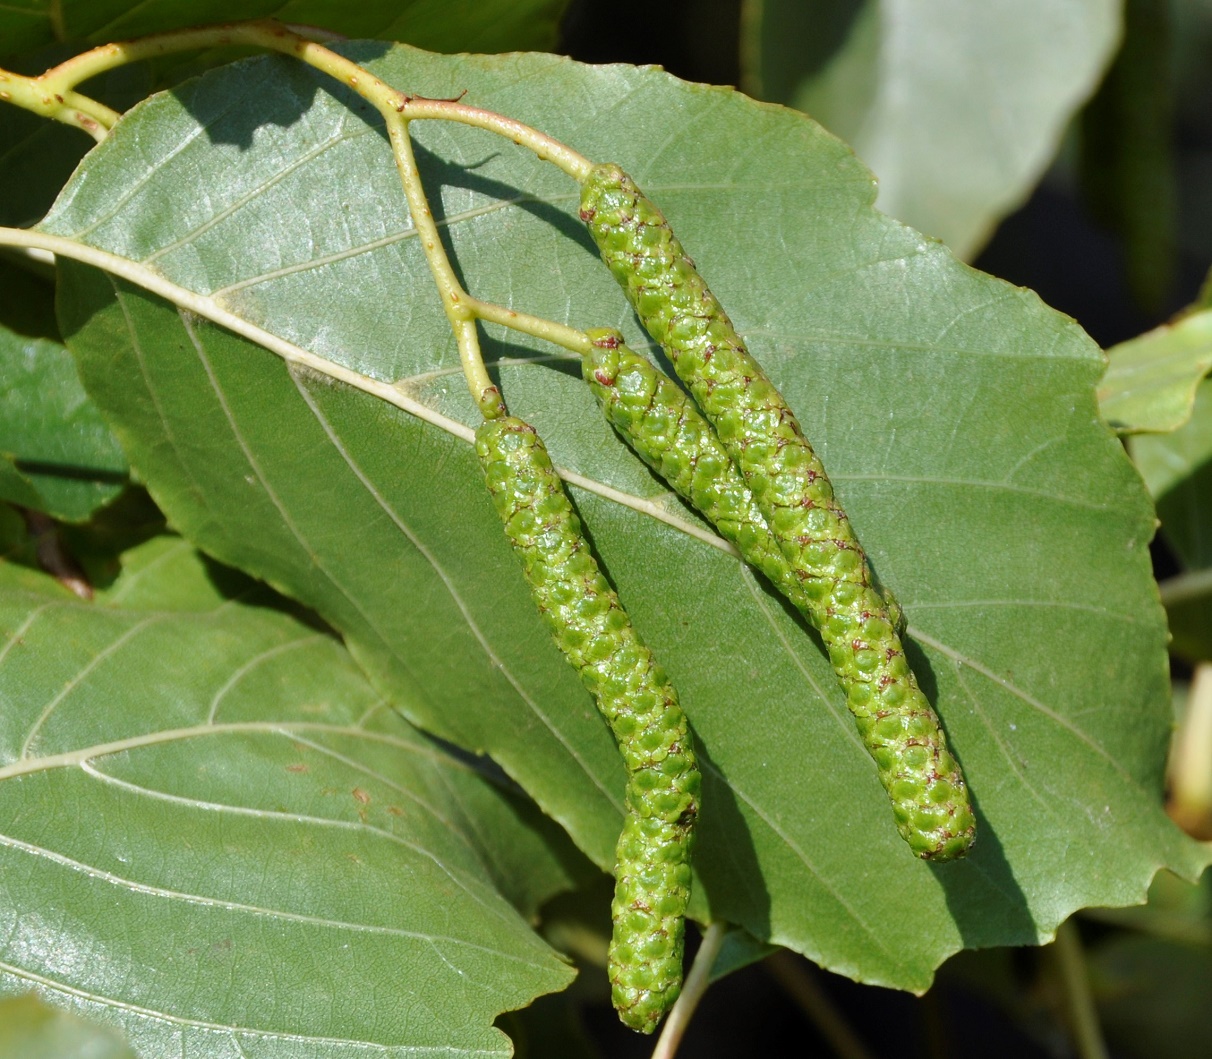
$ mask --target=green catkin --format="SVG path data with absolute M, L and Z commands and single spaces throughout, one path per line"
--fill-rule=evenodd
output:
M 784 596 L 811 619 L 811 602 L 774 538 L 759 508 L 714 430 L 682 390 L 657 367 L 627 347 L 619 330 L 602 328 L 585 331 L 593 350 L 582 358 L 582 373 L 609 422 L 630 446 L 671 487 L 700 511 L 737 550 L 748 564 L 761 571 Z M 885 600 L 898 633 L 903 630 L 904 613 L 889 591 L 876 585 Z
M 491 497 L 532 591 L 533 597 L 557 644 L 593 696 L 617 740 L 627 771 L 625 824 L 617 846 L 616 882 L 608 969 L 614 1004 L 626 1026 L 649 1034 L 681 991 L 684 920 L 691 884 L 690 855 L 701 782 L 688 725 L 672 685 L 640 638 L 599 568 L 542 441 L 532 427 L 513 416 L 483 422 L 476 432 L 475 444 Z
M 628 348 L 617 330 L 605 329 L 586 330 L 594 349 L 582 359 L 582 372 L 610 423 L 645 462 L 717 527 L 721 535 L 738 549 L 745 561 L 763 573 L 790 601 L 802 608 L 809 604 L 798 578 L 793 575 L 752 496 L 711 426 L 678 386 L 651 363 Z
M 648 331 L 665 351 L 739 471 L 796 577 L 847 697 L 847 703 L 891 801 L 898 830 L 917 856 L 942 862 L 964 855 L 975 840 L 975 822 L 961 770 L 949 750 L 937 717 L 910 671 L 896 628 L 896 616 L 876 589 L 871 570 L 818 458 L 804 436 L 789 406 L 749 353 L 658 209 L 617 165 L 595 165 L 582 188 L 580 213 L 603 257 Z

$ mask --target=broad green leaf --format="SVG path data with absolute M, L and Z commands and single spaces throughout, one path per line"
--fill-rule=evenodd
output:
M 135 1054 L 111 1028 L 103 1027 L 46 1004 L 32 994 L 0 1000 L 0 1055 L 22 1059 L 138 1059 Z
M 0 498 L 12 504 L 38 509 L 44 506 L 44 502 L 33 485 L 17 466 L 11 455 L 0 453 Z
M 1129 449 L 1157 505 L 1162 533 L 1183 564 L 1185 572 L 1162 585 L 1162 599 L 1166 606 L 1173 639 L 1173 650 L 1191 660 L 1212 660 L 1212 504 L 1209 500 L 1212 483 L 1212 381 L 1205 380 L 1196 387 L 1189 417 L 1183 425 L 1169 434 L 1143 434 L 1129 438 Z
M 0 222 L 22 227 L 34 224 L 45 213 L 78 163 L 96 141 L 86 132 L 6 103 L 0 103 L 0 185 L 5 191 L 0 197 Z M 90 97 L 121 113 L 148 96 L 157 85 L 153 72 L 162 66 L 171 74 L 170 59 L 162 59 L 157 64 L 141 63 L 120 67 L 84 83 L 82 88 Z M 3 67 L 28 76 L 38 75 L 70 57 L 79 47 L 56 44 L 29 54 L 3 59 Z M 0 24 L 14 13 L 10 6 L 1 6 Z M 0 52 L 6 51 L 7 40 L 0 29 Z
M 1197 388 L 1212 367 L 1212 311 L 1205 310 L 1190 315 L 1108 349 L 1108 366 L 1098 391 L 1101 412 L 1108 423 L 1120 433 L 1167 432 L 1177 430 L 1190 418 Z
M 479 0 L 475 3 L 444 3 L 433 0 L 365 0 L 355 5 L 338 0 L 201 0 L 132 4 L 127 0 L 15 0 L 0 8 L 0 56 L 38 49 L 59 41 L 82 41 L 96 45 L 164 31 L 217 22 L 274 17 L 288 23 L 315 25 L 348 36 L 392 40 L 399 39 L 436 50 L 455 51 L 474 49 L 483 51 L 551 47 L 555 44 L 558 20 L 567 0 Z
M 130 562 L 129 550 L 166 531 L 166 523 L 163 515 L 142 487 L 132 485 L 84 524 L 61 524 L 58 529 L 64 549 L 79 564 L 90 584 L 98 589 L 105 589 L 121 574 L 123 561 Z
M 1053 157 L 1069 119 L 1094 90 L 1114 51 L 1120 32 L 1119 0 L 1021 0 L 1015 3 L 974 3 L 964 0 L 749 0 L 745 28 L 745 89 L 756 96 L 802 109 L 849 142 L 880 179 L 879 209 L 945 241 L 960 257 L 970 257 L 981 247 L 999 219 L 1023 201 Z
M 139 549 L 123 577 L 95 605 L 76 601 L 43 575 L 0 566 L 0 699 L 0 880 L 4 941 L 0 949 L 0 993 L 38 991 L 45 999 L 123 1030 L 140 1055 L 330 1057 L 349 1055 L 509 1055 L 508 1042 L 491 1026 L 496 1015 L 567 984 L 572 974 L 521 918 L 570 882 L 551 828 L 517 795 L 409 726 L 366 681 L 336 638 L 276 609 L 272 593 L 244 578 L 243 596 L 231 596 L 209 580 L 189 544 L 160 537 Z
M 1212 483 L 1212 379 L 1198 384 L 1194 391 L 1190 415 L 1182 426 L 1168 434 L 1135 436 L 1128 440 L 1131 454 L 1150 492 L 1155 499 L 1166 537 L 1188 569 L 1202 569 L 1212 565 L 1212 505 L 1209 500 Z
M 79 520 L 117 494 L 126 475 L 126 462 L 95 407 L 84 394 L 73 360 L 60 341 L 54 315 L 54 284 L 32 270 L 43 265 L 7 257 L 0 258 L 0 289 L 5 294 L 0 305 L 0 498 L 62 518 Z
M 0 498 L 70 521 L 81 521 L 124 488 L 128 471 L 124 455 L 96 407 L 84 392 L 71 355 L 61 343 L 48 339 L 26 338 L 0 325 L 0 452 L 7 460 L 0 474 Z
M 1170 720 L 1164 623 L 1148 564 L 1154 513 L 1120 444 L 1100 421 L 1094 397 L 1103 356 L 1077 326 L 1028 293 L 959 265 L 944 248 L 876 212 L 872 179 L 845 147 L 803 116 L 646 69 L 585 67 L 551 56 L 449 57 L 348 46 L 386 81 L 431 97 L 457 96 L 539 126 L 593 157 L 620 160 L 661 205 L 757 354 L 799 412 L 880 575 L 907 609 L 912 658 L 963 762 L 979 809 L 981 838 L 967 861 L 932 868 L 907 854 L 818 640 L 635 460 L 606 427 L 574 368 L 548 347 L 492 329 L 487 345 L 511 408 L 547 437 L 613 583 L 682 694 L 705 765 L 697 915 L 725 919 L 852 977 L 921 990 L 945 955 L 963 947 L 1037 942 L 1078 906 L 1137 902 L 1161 865 L 1190 875 L 1208 856 L 1164 818 L 1159 789 Z M 110 272 L 64 263 L 61 320 L 88 387 L 171 522 L 200 546 L 303 600 L 340 631 L 371 679 L 420 725 L 469 749 L 489 751 L 601 866 L 610 866 L 619 825 L 623 773 L 605 726 L 539 620 L 488 500 L 467 438 L 475 418 L 456 355 L 374 113 L 281 58 L 232 66 L 139 107 L 83 165 L 37 239 Z M 563 174 L 481 131 L 426 122 L 413 125 L 435 214 L 472 292 L 579 327 L 616 325 L 643 347 L 637 326 L 575 217 L 576 191 Z M 290 369 L 256 342 L 293 357 L 323 358 Z

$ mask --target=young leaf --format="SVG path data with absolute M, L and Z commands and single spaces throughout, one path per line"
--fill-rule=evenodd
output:
M 1179 560 L 1185 572 L 1164 582 L 1160 591 L 1167 610 L 1174 652 L 1192 661 L 1212 660 L 1212 545 L 1212 504 L 1208 503 L 1212 484 L 1212 381 L 1204 380 L 1195 388 L 1188 419 L 1170 434 L 1141 434 L 1128 439 L 1129 450 L 1156 503 L 1163 536 Z
M 1167 432 L 1180 428 L 1190 418 L 1197 388 L 1212 366 L 1212 311 L 1201 310 L 1108 349 L 1108 365 L 1098 391 L 1101 412 L 1109 424 L 1120 433 Z

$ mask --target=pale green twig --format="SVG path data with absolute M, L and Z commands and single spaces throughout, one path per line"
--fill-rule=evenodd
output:
M 548 319 L 537 317 L 467 295 L 464 304 L 477 318 L 504 326 L 512 329 L 553 343 L 582 356 L 592 351 L 592 342 L 584 332 L 575 329 Z
M 80 261 L 126 281 L 218 325 L 258 345 L 294 367 L 332 378 L 385 402 L 469 444 L 475 431 L 414 397 L 408 387 L 361 374 L 288 341 L 234 313 L 210 297 L 178 285 L 153 268 L 87 244 L 39 230 L 0 227 L 0 248 L 9 247 Z M 680 509 L 667 507 L 660 498 L 645 498 L 615 488 L 582 473 L 557 465 L 556 470 L 566 482 L 669 526 L 694 539 L 739 560 L 736 548 L 695 520 L 682 517 Z
M 8 102 L 42 116 L 83 130 L 99 141 L 104 139 L 108 130 L 120 117 L 116 111 L 69 88 L 47 83 L 40 77 L 30 77 L 0 69 L 0 101 Z
M 492 382 L 485 367 L 479 345 L 474 313 L 466 304 L 467 296 L 456 276 L 443 247 L 417 169 L 406 120 L 400 113 L 388 112 L 384 117 L 400 177 L 415 227 L 449 321 L 455 334 L 462 368 L 473 398 L 486 419 L 499 418 L 505 411 L 499 390 Z
M 333 35 L 305 27 L 289 27 L 270 19 L 170 31 L 136 40 L 112 43 L 80 54 L 33 79 L 0 71 L 1 98 L 88 130 L 101 140 L 120 115 L 76 92 L 74 86 L 122 65 L 185 50 L 225 45 L 252 45 L 294 56 L 346 85 L 373 104 L 383 115 L 412 217 L 458 346 L 460 362 L 477 406 L 486 418 L 495 418 L 505 412 L 498 389 L 490 380 L 482 358 L 475 321 L 479 317 L 553 342 L 583 354 L 590 346 L 584 335 L 567 326 L 471 298 L 460 285 L 442 246 L 418 173 L 408 130 L 408 121 L 441 118 L 475 126 L 504 136 L 559 166 L 575 179 L 582 180 L 591 167 L 587 159 L 560 142 L 518 121 L 451 100 L 437 100 L 404 94 L 319 42 Z
M 1091 991 L 1081 941 L 1075 924 L 1071 918 L 1059 926 L 1051 949 L 1059 971 L 1066 1016 L 1079 1059 L 1109 1059 Z
M 669 1013 L 651 1059 L 671 1059 L 675 1054 L 691 1018 L 710 982 L 710 973 L 718 955 L 727 931 L 727 923 L 717 922 L 711 924 L 704 934 L 699 948 L 678 999 Z
M 270 19 L 170 31 L 130 41 L 112 43 L 80 54 L 32 80 L 48 93 L 72 98 L 74 107 L 83 101 L 107 114 L 91 116 L 107 129 L 117 120 L 118 114 L 73 92 L 77 84 L 128 63 L 186 50 L 226 45 L 247 45 L 291 55 L 333 77 L 369 101 L 385 116 L 392 111 L 403 114 L 409 120 L 441 119 L 454 121 L 498 134 L 554 164 L 580 182 L 591 170 L 591 162 L 570 147 L 522 122 L 454 100 L 434 99 L 408 94 L 391 87 L 354 62 L 326 48 L 319 40 L 331 40 L 333 34 L 307 27 L 289 27 Z

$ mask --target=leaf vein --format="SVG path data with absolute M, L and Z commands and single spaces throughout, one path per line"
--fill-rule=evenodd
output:
M 847 913 L 883 954 L 896 964 L 901 963 L 895 953 L 885 944 L 878 931 L 868 923 L 834 886 L 830 884 L 801 847 L 760 805 L 734 783 L 728 781 L 716 767 L 708 762 L 700 761 L 700 767 L 705 771 L 710 772 L 742 799 L 799 860 L 817 882 Z
M 235 670 L 213 696 L 207 714 L 207 723 L 214 724 L 222 699 L 249 673 L 264 662 L 272 658 L 315 642 L 329 641 L 329 637 L 321 633 L 312 633 L 272 647 L 250 658 Z
M 1068 732 L 1105 761 L 1135 788 L 1143 794 L 1139 780 L 1126 769 L 1104 748 L 1085 732 L 1063 716 L 1044 703 L 985 665 L 914 627 L 910 626 L 907 631 L 915 640 L 933 647 L 957 664 L 968 668 L 996 684 Z
M 612 792 L 590 768 L 562 731 L 540 707 L 488 641 L 449 575 L 413 530 L 371 481 L 338 436 L 328 420 L 297 376 L 293 376 L 297 389 L 336 450 L 373 500 L 391 520 L 419 554 L 425 559 L 441 582 L 492 666 L 499 670 L 521 700 L 541 722 L 609 802 L 621 813 L 624 805 L 617 792 Z
M 510 952 L 451 935 L 442 935 L 371 923 L 361 923 L 261 906 L 200 894 L 195 894 L 136 881 L 82 862 L 52 850 L 26 842 L 0 833 L 0 846 L 43 859 L 97 881 L 146 896 L 194 905 L 334 930 L 416 940 L 428 945 L 442 944 L 471 950 L 537 970 L 544 970 L 544 965 Z
M 398 1049 L 370 1041 L 353 1041 L 349 1039 L 300 1034 L 249 1027 L 239 1027 L 176 1015 L 74 987 L 9 963 L 0 960 L 0 970 L 27 981 L 36 983 L 51 991 L 72 996 L 82 1000 L 171 1024 L 209 1030 L 216 1030 L 264 1040 L 281 1040 L 305 1043 L 345 1045 L 354 1044 L 374 1048 L 387 1055 Z M 504 1057 L 510 1053 L 501 1050 L 471 1049 L 447 1046 L 402 1046 L 410 1052 L 442 1055 L 454 1052 L 467 1055 Z
M 92 657 L 63 687 L 48 703 L 30 729 L 20 751 L 19 758 L 23 760 L 30 758 L 30 751 L 39 732 L 53 713 L 72 692 L 78 688 L 84 679 L 132 639 L 149 626 L 163 620 L 162 616 L 155 615 L 145 618 L 129 628 Z
M 101 771 L 85 761 L 80 767 L 90 777 L 140 796 L 194 809 L 227 813 L 275 822 L 286 822 L 372 834 L 409 850 L 430 861 L 471 899 L 497 918 L 511 923 L 512 917 L 503 908 L 485 900 L 478 890 L 484 886 L 479 878 L 457 870 L 444 863 L 433 850 L 386 829 L 367 823 L 293 812 L 271 811 L 248 806 L 212 802 L 177 795 L 136 784 Z M 412 792 L 341 755 L 329 754 L 342 763 L 376 779 L 410 798 L 460 838 L 478 863 L 482 863 L 475 848 L 465 835 L 454 826 L 450 820 Z M 319 753 L 329 753 L 327 748 L 295 736 L 292 740 L 304 743 Z

